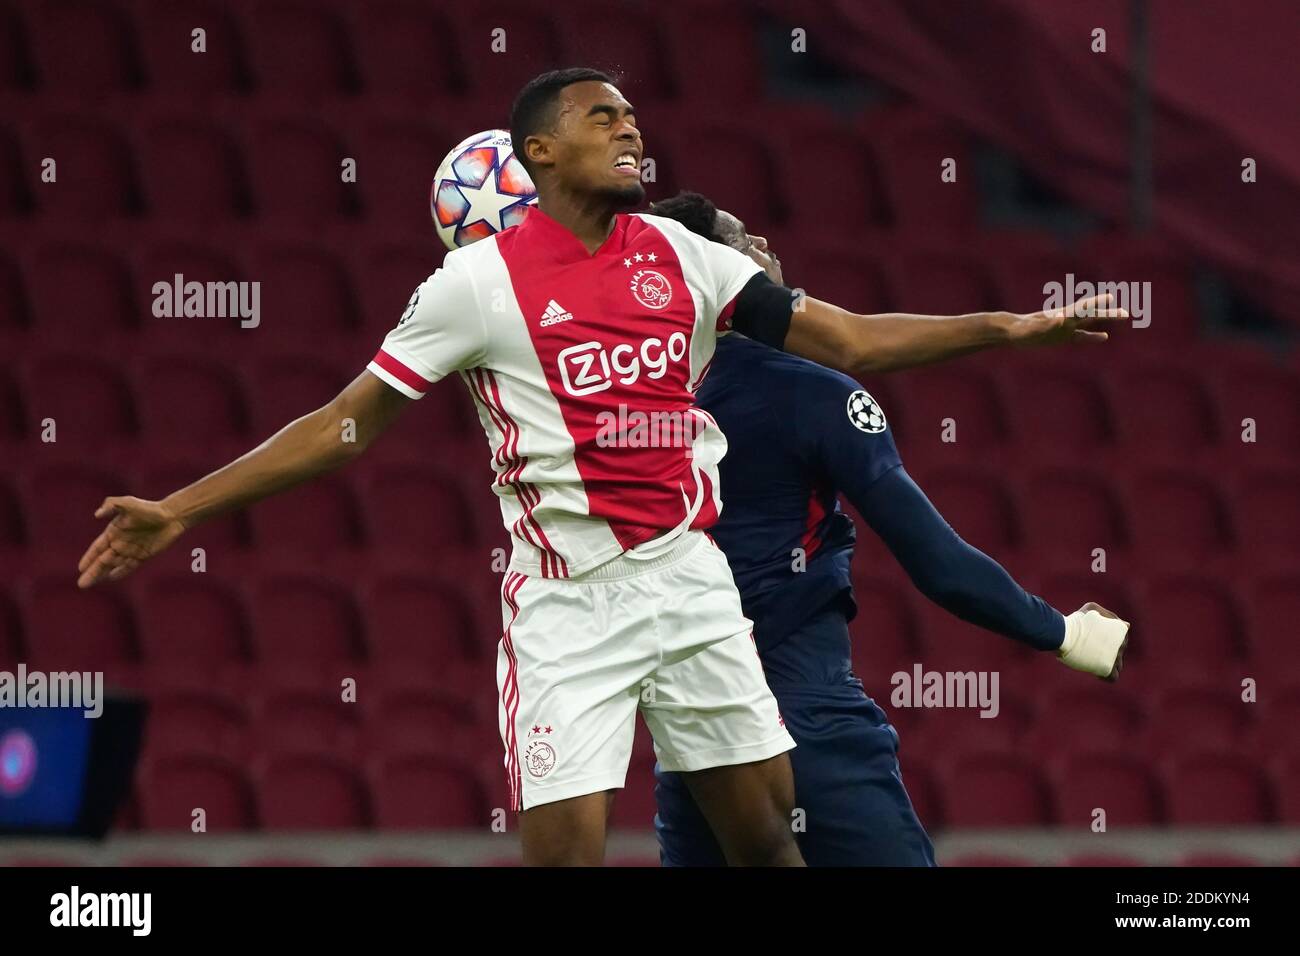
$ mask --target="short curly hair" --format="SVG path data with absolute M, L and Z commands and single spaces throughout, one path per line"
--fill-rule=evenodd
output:
M 683 191 L 674 196 L 652 204 L 648 210 L 650 214 L 673 219 L 679 222 L 692 232 L 712 241 L 723 242 L 716 232 L 717 208 L 711 200 L 697 192 Z

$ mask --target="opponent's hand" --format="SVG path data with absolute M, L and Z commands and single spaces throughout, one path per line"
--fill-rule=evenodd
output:
M 107 497 L 95 513 L 96 518 L 112 517 L 108 525 L 89 547 L 80 560 L 78 586 L 85 589 L 105 578 L 112 581 L 120 580 L 131 573 L 141 562 L 167 548 L 186 529 L 183 524 L 163 503 L 128 497 Z
M 1117 680 L 1121 671 L 1123 655 L 1127 645 L 1130 624 L 1099 605 L 1090 602 L 1065 617 L 1065 638 L 1057 654 L 1061 661 L 1071 668 L 1087 672 L 1110 682 Z
M 1009 326 L 1012 344 L 1024 346 L 1051 345 L 1072 342 L 1106 341 L 1108 334 L 1100 329 L 1105 325 L 1130 317 L 1126 309 L 1114 307 L 1114 294 L 1108 293 L 1076 301 L 1063 309 L 1012 316 Z

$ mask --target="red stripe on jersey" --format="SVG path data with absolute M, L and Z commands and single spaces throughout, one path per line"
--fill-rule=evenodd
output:
M 679 525 L 703 489 L 688 451 L 695 429 L 688 413 L 695 399 L 690 389 L 690 347 L 695 330 L 696 306 L 674 249 L 660 229 L 643 219 L 619 215 L 609 238 L 594 255 L 587 255 L 572 234 L 535 209 L 520 226 L 495 237 L 535 352 L 574 446 L 574 463 L 583 484 L 590 515 L 605 519 L 620 545 L 627 550 Z M 668 426 L 640 428 L 641 443 L 620 432 L 623 423 L 638 427 L 628 416 L 661 416 L 657 421 Z M 690 527 L 710 527 L 718 517 L 711 495 L 706 498 Z M 541 326 L 551 299 L 561 304 L 573 318 Z M 557 266 L 556 249 L 563 248 L 564 266 Z
M 507 673 L 502 689 L 503 707 L 506 713 L 505 742 L 505 764 L 512 805 L 516 811 L 522 810 L 521 778 L 518 760 L 518 746 L 515 724 L 519 701 L 518 674 L 518 664 L 511 635 L 511 628 L 519 613 L 519 608 L 515 598 L 527 576 L 512 572 L 507 577 L 503 587 L 503 598 L 511 610 L 511 618 L 503 633 L 502 646 L 507 656 Z
M 503 438 L 494 456 L 501 470 L 496 479 L 498 485 L 512 488 L 524 509 L 511 528 L 516 534 L 541 551 L 542 577 L 568 577 L 567 565 L 554 550 L 533 513 L 540 500 L 540 494 L 533 485 L 516 480 L 527 464 L 527 457 L 517 455 L 520 427 L 505 410 L 495 378 L 489 370 L 476 368 L 469 371 L 472 390 L 484 406 Z
M 805 530 L 801 540 L 801 546 L 804 551 L 805 559 L 810 558 L 822 544 L 821 540 L 816 537 L 816 531 L 826 516 L 827 512 L 820 498 L 820 491 L 814 488 L 810 495 Z
M 525 513 L 541 540 L 544 551 L 552 560 L 558 577 L 568 577 L 568 567 L 565 561 L 551 545 L 541 525 L 533 515 L 534 510 L 541 500 L 541 495 L 537 488 L 530 484 L 522 484 L 518 487 L 526 490 L 531 501 Z M 517 447 L 520 430 L 518 425 L 505 409 L 500 397 L 499 389 L 495 376 L 489 369 L 485 372 L 492 396 L 500 412 L 513 427 L 514 441 L 512 453 Z M 522 473 L 526 458 L 523 458 L 517 472 Z
M 380 348 L 372 361 L 381 368 L 412 389 L 423 394 L 427 391 L 431 383 Z

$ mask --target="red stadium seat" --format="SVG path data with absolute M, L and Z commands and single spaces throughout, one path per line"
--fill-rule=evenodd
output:
M 959 230 L 974 224 L 976 218 L 975 169 L 970 159 L 966 136 L 958 129 L 936 122 L 922 113 L 870 114 L 862 127 L 865 138 L 877 158 L 889 200 L 891 221 L 905 232 L 922 233 L 936 229 Z M 948 158 L 956 161 L 956 181 L 942 182 L 943 164 Z M 1004 301 L 1003 308 L 1023 308 L 1011 301 Z
M 398 97 L 435 97 L 463 88 L 461 59 L 448 18 L 443 12 L 413 0 L 385 0 L 367 6 L 363 15 L 356 18 L 357 42 L 356 52 L 363 84 L 371 96 Z
M 1132 651 L 1143 660 L 1160 661 L 1169 673 L 1185 672 L 1193 675 L 1211 673 L 1244 657 L 1244 614 L 1235 595 L 1214 579 L 1191 575 L 1178 575 L 1157 579 L 1150 584 L 1142 604 L 1142 640 L 1133 642 Z
M 373 774 L 373 788 L 377 825 L 382 828 L 404 830 L 457 828 L 461 829 L 478 828 L 491 821 L 491 809 L 472 772 L 465 764 L 425 754 L 390 757 L 382 762 Z
M 944 804 L 946 808 L 946 825 L 954 827 L 996 827 L 1044 825 L 1050 822 L 1050 805 L 1046 783 L 1035 762 L 1011 753 L 970 754 L 953 762 L 944 776 Z
M 1005 482 L 998 473 L 956 467 L 924 472 L 917 477 L 917 482 L 944 518 L 962 538 L 972 545 L 991 554 L 1002 555 L 1021 546 L 1022 536 L 1016 509 Z
M 1103 752 L 1119 752 L 1130 745 L 1142 726 L 1145 716 L 1139 693 L 1126 690 L 1126 684 L 1092 686 L 1072 682 L 1067 685 L 1048 689 L 1039 697 L 1038 718 L 1027 736 L 1030 749 L 1047 759 L 1053 756 Z
M 21 505 L 29 539 L 40 544 L 47 552 L 56 550 L 77 559 L 102 528 L 101 523 L 92 516 L 105 497 L 120 493 L 125 486 L 121 475 L 93 467 L 65 463 L 50 465 L 30 473 L 21 490 Z
M 151 665 L 174 663 L 191 666 L 197 670 L 222 664 L 247 662 L 251 656 L 249 625 L 246 609 L 238 594 L 229 586 L 204 574 L 183 573 L 156 576 L 139 580 L 133 594 L 144 659 Z
M 331 127 L 311 117 L 274 109 L 252 118 L 246 127 L 244 151 L 250 165 L 257 215 L 263 219 L 309 225 L 326 224 L 342 218 L 354 218 L 359 214 L 360 202 L 356 184 L 343 182 L 341 172 L 343 159 L 354 154 Z
M 129 606 L 120 594 L 105 589 L 80 590 L 70 574 L 57 577 L 40 577 L 31 584 L 25 607 L 25 630 L 31 651 L 31 665 L 46 670 L 103 671 L 116 677 L 140 662 L 140 653 L 132 614 Z
M 194 755 L 210 755 L 238 759 L 243 756 L 248 728 L 245 712 L 235 702 L 222 696 L 190 691 L 153 696 L 149 701 L 150 715 L 146 727 L 145 752 L 155 757 L 189 754 Z
M 875 683 L 888 680 L 888 675 L 901 668 L 909 667 L 916 657 L 919 646 L 918 624 L 913 601 L 908 597 L 905 586 L 894 585 L 884 580 L 854 577 L 854 592 L 859 611 L 849 626 L 852 643 L 853 672 L 860 678 Z
M 65 353 L 39 355 L 26 370 L 26 404 L 34 411 L 40 422 L 52 418 L 56 428 L 57 441 L 71 447 L 84 448 L 133 436 L 137 431 L 137 416 L 126 379 L 121 373 L 119 364 L 89 353 L 77 355 Z
M 32 198 L 28 191 L 26 171 L 18 142 L 10 129 L 0 130 L 0 175 L 3 175 L 3 185 L 0 185 L 0 218 L 27 216 L 32 208 Z M 0 11 L 0 25 L 3 21 L 4 13 Z M 4 55 L 0 52 L 0 63 Z M 0 327 L 4 324 L 0 319 Z
M 1218 487 L 1179 466 L 1142 472 L 1133 478 L 1128 484 L 1130 524 L 1134 546 L 1149 554 L 1215 556 L 1230 549 L 1235 537 L 1225 499 Z
M 1286 758 L 1277 761 L 1272 776 L 1278 803 L 1278 818 L 1280 823 L 1290 826 L 1300 825 L 1300 751 Z
M 526 82 L 545 70 L 552 69 L 561 62 L 558 32 L 551 12 L 519 1 L 497 0 L 491 3 L 476 4 L 463 14 L 453 18 L 451 36 L 461 56 L 471 92 L 481 98 L 503 103 L 509 103 Z M 503 126 L 508 124 L 503 115 L 500 121 Z
M 961 249 L 931 249 L 918 245 L 905 247 L 893 256 L 886 256 L 883 261 L 891 280 L 893 300 L 900 310 L 919 314 L 958 315 L 992 307 L 993 296 L 987 274 L 977 259 Z M 839 213 L 826 212 L 823 223 Z M 802 197 L 795 209 L 803 208 L 804 202 Z M 834 193 L 826 193 L 830 197 L 839 202 Z
M 258 88 L 265 91 L 315 96 L 354 92 L 358 84 L 353 57 L 346 26 L 328 5 L 305 2 L 301 0 L 259 0 L 248 14 L 241 28 L 250 43 L 253 70 Z
M 337 365 L 312 354 L 287 352 L 267 355 L 256 362 L 246 378 L 246 391 L 253 416 L 253 430 L 264 435 L 271 435 L 290 422 L 328 403 L 345 387 L 352 376 Z M 359 372 L 369 358 L 363 350 L 355 372 Z
M 1190 371 L 1167 364 L 1143 362 L 1125 368 L 1112 378 L 1116 403 L 1125 410 L 1119 421 L 1121 438 L 1125 445 L 1143 452 L 1154 450 L 1175 450 L 1182 454 L 1219 441 L 1221 427 L 1215 405 L 1203 380 Z
M 305 752 L 328 754 L 351 753 L 354 747 L 360 722 L 358 704 L 342 700 L 338 685 L 321 688 L 286 689 L 268 692 L 260 698 L 254 710 L 253 725 L 259 747 L 262 751 Z
M 676 80 L 664 51 L 668 42 L 664 35 L 668 26 L 660 12 L 628 5 L 620 6 L 611 16 L 611 8 L 597 0 L 580 0 L 554 8 L 557 15 L 561 56 L 559 62 L 588 65 L 612 73 L 625 96 L 635 105 L 664 98 L 672 93 Z
M 909 456 L 923 454 L 926 461 L 937 463 L 973 457 L 984 458 L 1000 449 L 1008 437 L 1008 419 L 1003 398 L 993 380 L 984 371 L 969 365 L 948 365 L 915 370 L 899 374 L 897 383 L 903 386 L 903 402 L 906 406 L 906 421 L 897 436 Z
M 140 362 L 133 377 L 135 401 L 142 419 L 142 431 L 147 440 L 176 442 L 180 440 L 205 441 L 245 438 L 248 431 L 247 415 L 238 379 L 225 364 L 198 357 L 164 353 L 149 356 Z
M 869 314 L 888 312 L 892 304 L 889 288 L 882 274 L 870 257 L 840 248 L 802 246 L 790 252 L 783 266 L 786 282 L 792 287 L 804 289 L 807 295 L 858 313 Z
M 1294 638 L 1296 621 L 1300 620 L 1300 574 L 1285 573 L 1265 577 L 1259 580 L 1253 589 L 1249 607 L 1250 623 L 1249 633 L 1253 646 L 1254 657 L 1265 673 L 1300 679 L 1300 645 Z
M 1038 450 L 1055 446 L 1074 457 L 1081 450 L 1113 443 L 1116 433 L 1116 416 L 1104 392 L 1091 372 L 1072 364 L 1035 362 L 1016 371 L 1007 384 L 1014 424 L 1013 430 L 1018 442 Z
M 145 70 L 151 87 L 160 91 L 184 91 L 194 94 L 230 93 L 244 90 L 249 84 L 247 52 L 244 39 L 224 4 L 216 0 L 149 0 L 139 6 L 135 24 L 143 54 Z M 205 32 L 205 48 L 203 54 L 194 52 L 192 31 L 200 26 Z
M 1164 783 L 1170 823 L 1183 826 L 1260 825 L 1272 822 L 1274 818 L 1268 786 L 1261 770 L 1248 757 L 1235 753 L 1207 753 L 1182 757 L 1165 773 Z
M 37 52 L 38 68 L 42 84 L 47 89 L 84 93 L 130 89 L 139 85 L 140 71 L 131 28 L 123 6 L 114 0 L 50 0 L 31 6 L 34 13 L 31 34 Z
M 357 343 L 352 338 L 357 330 L 358 304 L 341 259 L 328 247 L 300 241 L 267 241 L 259 244 L 251 258 L 251 267 L 261 283 L 262 322 L 255 334 L 293 349 L 306 341 L 320 341 L 328 337 L 349 336 L 349 348 L 355 348 L 359 365 L 370 342 Z
M 647 830 L 652 828 L 656 809 L 654 789 L 653 759 L 632 760 L 628 769 L 625 786 L 615 793 L 614 805 L 609 818 L 609 826 L 614 829 L 630 829 Z
M 939 861 L 942 866 L 987 868 L 992 867 L 1002 868 L 1009 867 L 1028 867 L 1034 865 L 1033 861 L 1025 857 L 1002 854 L 994 852 L 974 852 Z
M 1096 811 L 1102 809 L 1107 832 L 1116 827 L 1160 825 L 1164 815 L 1159 781 L 1143 757 L 1115 753 L 1111 754 L 1079 754 L 1067 759 L 1052 777 L 1055 818 L 1068 829 L 1083 830 L 1094 827 L 1098 819 Z M 1069 720 L 1076 720 L 1075 714 L 1069 714 Z
M 0 669 L 12 671 L 18 662 L 28 659 L 28 654 L 23 640 L 20 617 L 17 608 L 4 592 L 0 590 Z
M 370 796 L 363 781 L 347 764 L 324 755 L 294 754 L 271 757 L 257 772 L 257 802 L 263 827 L 278 830 L 334 830 L 370 828 L 373 818 Z
M 32 62 L 31 46 L 28 25 L 11 6 L 0 8 L 0 90 L 23 90 L 31 87 L 35 79 L 35 68 Z
M 386 551 L 428 556 L 444 551 L 474 545 L 476 538 L 475 523 L 458 479 L 455 475 L 438 469 L 409 465 L 386 466 L 373 477 L 364 495 L 370 539 Z
M 451 661 L 480 656 L 491 627 L 480 620 L 463 587 L 423 575 L 391 575 L 376 580 L 365 591 L 362 608 L 371 653 L 377 661 L 424 669 L 437 668 Z
M 437 753 L 447 756 L 465 755 L 477 758 L 478 754 L 467 753 L 469 745 L 484 736 L 473 720 L 477 698 L 458 687 L 430 688 L 427 683 L 423 686 L 391 691 L 383 694 L 378 703 L 368 707 L 365 731 L 365 745 L 370 752 L 399 754 Z M 488 728 L 489 733 L 495 733 L 495 728 Z
M 258 503 L 250 511 L 254 545 L 260 549 L 289 553 L 316 553 L 359 548 L 364 542 L 360 508 L 349 484 L 338 475 L 330 475 L 300 486 L 272 499 Z
M 798 202 L 790 204 L 790 225 L 811 235 L 826 231 L 827 224 L 848 219 L 857 228 L 881 224 L 885 216 L 885 198 L 867 144 L 835 114 L 800 103 L 798 107 L 766 110 L 771 128 L 780 128 L 784 133 L 771 139 L 782 183 L 806 185 L 819 179 L 822 170 L 836 168 L 835 189 L 807 188 L 798 191 Z M 952 285 L 945 287 L 942 279 L 955 280 L 960 288 L 968 275 L 960 267 L 971 265 L 968 260 L 953 267 L 951 260 L 918 256 L 906 258 L 908 268 L 903 287 L 910 297 L 900 300 L 908 304 L 921 297 L 951 291 Z M 979 307 L 968 300 L 965 308 L 937 311 L 961 313 Z M 791 285 L 805 285 L 801 276 L 791 274 L 788 278 Z M 830 300 L 849 308 L 856 308 L 852 300 Z M 940 277 L 939 290 L 928 287 L 928 280 Z M 727 210 L 744 220 L 744 207 Z M 777 255 L 783 257 L 794 249 L 775 248 Z M 927 307 L 908 305 L 908 311 L 927 311 Z
M 654 11 L 663 26 L 664 53 L 681 96 L 688 103 L 725 104 L 729 106 L 750 101 L 763 86 L 764 72 L 760 55 L 756 19 L 752 12 L 729 5 L 717 6 L 682 4 Z
M 260 658 L 276 665 L 311 662 L 332 664 L 362 661 L 364 653 L 360 635 L 360 622 L 351 594 L 341 586 L 319 576 L 279 574 L 263 578 L 254 593 L 252 611 L 255 644 Z
M 7 480 L 0 478 L 0 553 L 22 549 L 26 543 L 25 521 L 17 493 Z
M 1083 568 L 1091 568 L 1093 549 L 1103 548 L 1109 562 L 1112 552 L 1125 550 L 1131 542 L 1128 522 L 1119 496 L 1110 480 L 1105 475 L 1076 467 L 1037 470 L 1028 477 L 1021 496 L 1021 512 L 1029 545 L 1036 553 L 1069 555 L 1072 562 Z
M 1239 682 L 1226 682 L 1222 685 L 1207 685 L 1171 688 L 1162 693 L 1151 710 L 1145 730 L 1143 747 L 1148 754 L 1177 754 L 1207 749 L 1228 750 L 1244 746 L 1255 719 L 1256 705 L 1242 701 L 1242 691 Z
M 139 185 L 132 155 L 125 136 L 104 117 L 52 111 L 33 120 L 27 132 L 27 175 L 41 215 L 84 227 L 87 222 L 130 216 L 139 208 Z M 55 159 L 56 183 L 40 182 L 45 157 Z
M 253 792 L 248 779 L 239 763 L 210 755 L 189 754 L 160 757 L 141 766 L 139 788 L 143 827 L 150 830 L 191 830 L 196 820 L 194 810 L 203 809 L 206 832 L 255 829 L 258 824 Z
M 1300 467 L 1255 468 L 1245 476 L 1233 501 L 1235 524 L 1243 550 L 1255 555 L 1275 554 L 1292 556 L 1297 553 L 1296 542 L 1300 540 Z
M 53 238 L 40 244 L 29 262 L 26 275 L 34 331 L 41 340 L 65 350 L 80 345 L 89 349 L 106 335 L 129 332 L 138 326 L 139 307 L 127 264 L 118 253 L 98 244 L 77 239 Z
M 1242 451 L 1265 453 L 1275 457 L 1294 457 L 1300 453 L 1300 375 L 1262 362 L 1254 363 L 1231 362 L 1217 375 L 1216 396 L 1228 443 L 1234 446 L 1241 438 L 1244 420 L 1252 419 L 1255 427 L 1254 444 L 1242 444 Z
M 763 132 L 745 123 L 711 117 L 706 120 L 684 120 L 656 132 L 653 140 L 647 140 L 645 155 L 654 159 L 661 190 L 670 184 L 678 189 L 701 192 L 721 208 L 742 218 L 750 232 L 761 234 L 773 224 L 785 221 L 786 203 L 776 173 L 775 161 Z M 820 285 L 796 271 L 790 277 L 795 284 L 810 289 L 815 296 Z M 792 249 L 779 255 L 797 256 L 802 250 Z M 814 257 L 808 256 L 809 263 L 814 264 Z
M 429 241 L 433 237 L 430 198 L 434 175 L 445 155 L 472 130 L 456 127 L 449 129 L 433 123 L 424 114 L 389 113 L 366 109 L 355 117 L 350 139 L 357 163 L 358 181 L 367 221 L 381 225 L 384 236 L 405 233 L 419 240 L 425 254 L 435 262 L 441 244 Z M 434 270 L 431 265 L 412 282 L 403 281 L 408 296 L 415 283 Z
M 171 111 L 146 118 L 138 134 L 140 162 L 143 168 L 145 200 L 152 217 L 192 224 L 196 219 L 203 223 L 224 222 L 247 216 L 252 204 L 248 173 L 236 142 L 223 123 L 187 112 Z

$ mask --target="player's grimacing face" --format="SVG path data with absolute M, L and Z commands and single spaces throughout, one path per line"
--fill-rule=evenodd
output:
M 723 210 L 717 210 L 713 231 L 724 243 L 745 254 L 761 267 L 771 280 L 777 284 L 784 284 L 780 261 L 770 249 L 764 237 L 748 234 L 743 222 L 733 215 Z
M 557 180 L 573 192 L 612 196 L 630 205 L 638 204 L 645 198 L 639 172 L 643 147 L 632 106 L 612 84 L 596 81 L 573 83 L 560 92 L 554 138 L 554 170 Z

